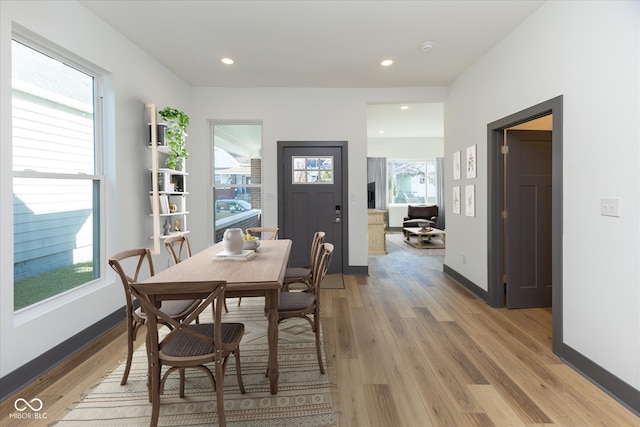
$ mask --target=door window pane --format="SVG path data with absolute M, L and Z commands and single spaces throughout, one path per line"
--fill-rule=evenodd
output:
M 333 157 L 292 157 L 292 184 L 333 184 Z

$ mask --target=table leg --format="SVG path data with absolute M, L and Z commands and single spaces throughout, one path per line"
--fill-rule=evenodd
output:
M 279 374 L 277 354 L 278 352 L 278 336 L 279 332 L 278 327 L 278 315 L 277 308 L 279 300 L 279 292 L 278 288 L 273 290 L 267 290 L 265 297 L 265 306 L 267 311 L 268 325 L 268 339 L 269 355 L 267 373 L 270 383 L 270 390 L 271 394 L 277 394 L 278 390 L 278 382 Z

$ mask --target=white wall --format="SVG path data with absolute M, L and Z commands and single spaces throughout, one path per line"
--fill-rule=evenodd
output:
M 38 305 L 18 315 L 13 314 L 13 259 L 11 129 L 11 34 L 13 22 L 112 73 L 115 92 L 115 104 L 110 107 L 114 112 L 108 132 L 106 167 L 108 174 L 106 256 L 129 247 L 150 246 L 150 231 L 141 226 L 149 213 L 148 184 L 149 151 L 146 145 L 145 113 L 144 102 L 151 102 L 187 109 L 188 87 L 156 62 L 77 3 L 62 1 L 1 1 L 0 6 L 0 142 L 0 282 L 0 377 L 5 375 L 123 306 L 123 291 L 103 259 L 103 268 L 108 277 L 96 284 L 72 291 L 66 295 Z
M 392 138 L 368 137 L 367 157 L 383 157 L 397 159 L 433 159 L 444 156 L 444 138 L 440 137 L 420 138 Z
M 202 177 L 209 173 L 211 156 L 207 120 L 263 120 L 263 195 L 273 195 L 265 199 L 263 208 L 265 224 L 276 224 L 278 210 L 276 150 L 277 141 L 320 141 L 325 140 L 348 141 L 349 169 L 348 179 L 350 240 L 348 264 L 352 266 L 364 266 L 368 265 L 366 244 L 357 244 L 359 237 L 367 233 L 366 200 L 367 134 L 366 119 L 368 102 L 389 102 L 401 99 L 405 102 L 443 102 L 446 95 L 445 88 L 357 89 L 278 88 L 250 89 L 217 88 L 193 88 L 191 106 L 194 112 L 189 133 L 190 149 L 189 172 Z M 190 193 L 195 192 L 203 197 L 190 197 L 191 224 L 211 224 L 209 179 L 196 182 L 190 178 Z M 206 233 L 197 233 L 191 238 L 199 250 L 209 244 Z
M 636 388 L 640 388 L 640 294 L 638 261 L 640 253 L 639 204 L 639 144 L 640 2 L 563 1 L 546 3 L 527 20 L 451 85 L 445 109 L 445 148 L 447 164 L 451 164 L 453 152 L 474 144 L 478 144 L 478 178 L 471 181 L 477 186 L 476 218 L 448 214 L 447 219 L 447 248 L 445 263 L 482 288 L 487 290 L 487 124 L 541 102 L 563 94 L 564 129 L 563 136 L 563 228 L 563 319 L 564 343 Z M 599 203 L 602 197 L 620 197 L 622 209 L 620 218 L 600 216 Z M 446 181 L 447 203 L 451 203 L 452 179 Z M 462 253 L 466 253 L 466 264 L 462 264 Z

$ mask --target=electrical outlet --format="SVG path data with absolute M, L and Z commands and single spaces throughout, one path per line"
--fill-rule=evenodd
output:
M 620 217 L 620 199 L 616 198 L 601 198 L 600 205 L 600 211 L 601 215 L 605 216 Z

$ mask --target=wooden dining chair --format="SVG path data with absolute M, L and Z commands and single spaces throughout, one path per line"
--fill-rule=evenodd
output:
M 119 277 L 125 293 L 127 334 L 127 358 L 124 373 L 120 385 L 126 385 L 130 371 L 133 353 L 133 345 L 140 327 L 144 325 L 147 320 L 146 315 L 140 308 L 136 308 L 135 298 L 131 291 L 131 285 L 138 282 L 144 265 L 147 263 L 148 275 L 152 277 L 155 273 L 150 250 L 146 248 L 137 248 L 120 252 L 109 258 L 109 265 L 115 270 Z M 196 299 L 169 301 L 162 305 L 161 310 L 170 318 L 180 322 L 196 309 L 200 301 Z M 163 323 L 169 328 L 173 327 L 171 323 Z M 134 272 L 131 274 L 125 271 Z
M 182 260 L 192 255 L 189 240 L 185 235 L 180 235 L 176 236 L 170 237 L 164 240 L 165 247 L 171 256 L 173 260 L 174 264 L 178 264 Z
M 185 369 L 194 368 L 204 372 L 209 379 L 216 394 L 218 425 L 226 426 L 224 407 L 224 373 L 230 356 L 234 354 L 238 386 L 241 393 L 245 393 L 241 372 L 240 357 L 240 344 L 245 328 L 243 323 L 222 323 L 222 314 L 226 281 L 203 281 L 201 282 L 179 282 L 135 283 L 131 285 L 132 292 L 138 299 L 148 318 L 147 350 L 149 369 L 150 394 L 152 409 L 150 426 L 155 427 L 158 423 L 160 408 L 160 395 L 163 394 L 167 379 L 172 372 L 179 370 L 179 398 L 185 397 Z M 179 299 L 186 295 L 202 298 L 202 304 L 181 322 L 169 316 L 159 308 L 165 303 Z M 195 320 L 208 306 L 212 309 L 213 323 L 195 324 Z M 158 323 L 170 323 L 173 327 L 167 335 L 161 338 L 157 327 Z M 163 366 L 170 368 L 161 376 Z M 212 364 L 214 373 L 205 365 Z
M 319 255 L 320 246 L 324 241 L 326 232 L 319 231 L 314 234 L 310 251 L 310 259 L 309 264 L 303 267 L 286 267 L 282 290 L 285 292 L 289 291 L 293 289 L 293 284 L 301 284 L 303 291 L 313 291 L 312 276 L 313 272 L 312 267 Z
M 321 374 L 325 374 L 322 358 L 320 328 L 320 295 L 321 283 L 325 276 L 333 254 L 334 245 L 327 243 L 320 244 L 319 255 L 313 266 L 312 284 L 314 292 L 281 292 L 278 307 L 279 323 L 287 319 L 298 317 L 306 319 L 310 324 L 315 335 L 317 356 Z
M 258 235 L 261 240 L 277 240 L 278 236 L 279 228 L 275 227 L 252 227 L 246 229 L 246 233 L 254 236 Z
M 184 235 L 179 235 L 177 236 L 170 237 L 164 240 L 165 247 L 169 253 L 172 258 L 174 265 L 189 257 L 193 256 L 192 255 L 191 249 L 188 237 Z M 226 313 L 228 310 L 225 301 L 224 307 Z

